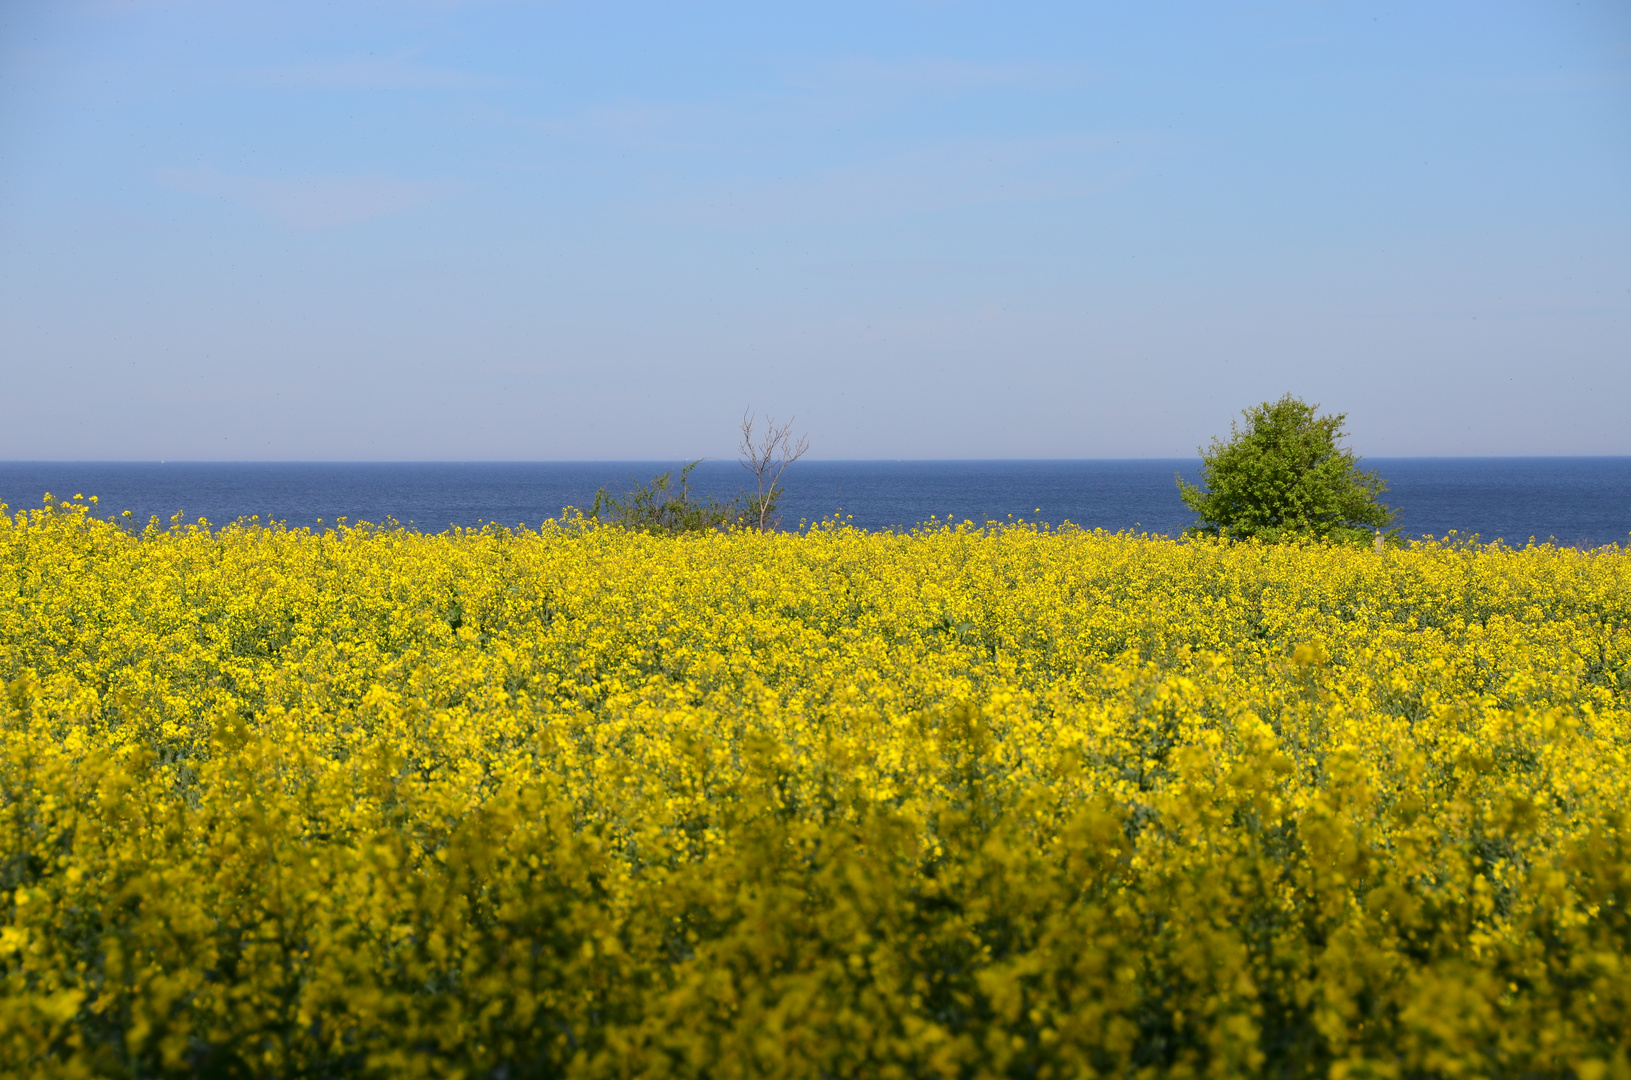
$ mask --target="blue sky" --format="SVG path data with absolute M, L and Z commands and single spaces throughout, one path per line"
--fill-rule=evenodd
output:
M 1289 391 L 1348 414 L 1352 446 L 1364 455 L 1631 454 L 1631 5 L 1614 2 L 697 4 L 63 0 L 0 6 L 0 459 L 663 459 L 730 455 L 744 408 L 794 416 L 820 458 L 1187 456 L 1250 404 Z

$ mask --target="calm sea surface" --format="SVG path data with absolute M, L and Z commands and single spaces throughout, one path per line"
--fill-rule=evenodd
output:
M 140 523 L 178 513 L 220 524 L 255 515 L 295 526 L 328 526 L 338 519 L 378 522 L 391 518 L 427 531 L 492 522 L 535 526 L 570 506 L 589 506 L 598 487 L 624 492 L 675 463 L 64 463 L 0 462 L 0 499 L 14 511 L 40 505 L 43 496 L 98 495 L 101 517 L 129 509 Z M 1174 473 L 1195 480 L 1198 461 L 1180 460 L 798 462 L 787 470 L 783 525 L 844 515 L 866 529 L 909 527 L 932 517 L 977 521 L 1017 519 L 1177 535 L 1193 520 L 1177 496 Z M 1386 502 L 1399 508 L 1406 535 L 1443 535 L 1452 530 L 1521 545 L 1532 539 L 1589 547 L 1631 541 L 1631 457 L 1591 458 L 1506 458 L 1364 459 L 1390 483 Z M 693 490 L 728 497 L 739 491 L 747 476 L 735 462 L 705 462 L 692 473 Z

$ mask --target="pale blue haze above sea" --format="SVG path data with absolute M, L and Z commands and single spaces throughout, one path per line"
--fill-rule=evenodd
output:
M 59 498 L 97 495 L 99 517 L 131 510 L 136 521 L 205 518 L 215 526 L 254 515 L 298 527 L 328 527 L 340 518 L 378 523 L 391 519 L 427 532 L 488 522 L 535 527 L 570 506 L 588 507 L 600 487 L 624 492 L 679 462 L 442 463 L 190 463 L 0 462 L 0 498 L 13 512 L 40 505 L 46 491 Z M 800 461 L 787 469 L 782 510 L 784 528 L 844 515 L 866 529 L 907 528 L 934 518 L 979 521 L 1014 519 L 1176 535 L 1194 520 L 1177 495 L 1174 473 L 1196 480 L 1197 460 Z M 1631 457 L 1540 457 L 1536 458 L 1372 458 L 1362 463 L 1386 478 L 1406 536 L 1464 534 L 1521 545 L 1533 540 L 1585 547 L 1631 543 Z M 730 497 L 739 491 L 748 477 L 735 461 L 706 461 L 692 475 L 694 492 Z

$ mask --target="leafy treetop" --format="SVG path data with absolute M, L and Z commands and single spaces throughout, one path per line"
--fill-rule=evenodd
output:
M 1288 393 L 1276 402 L 1264 402 L 1243 412 L 1247 426 L 1232 425 L 1228 442 L 1214 438 L 1209 447 L 1200 448 L 1202 485 L 1192 485 L 1178 478 L 1181 498 L 1200 518 L 1188 533 L 1273 542 L 1296 536 L 1339 542 L 1365 542 L 1381 531 L 1392 541 L 1399 531 L 1392 527 L 1398 513 L 1378 500 L 1387 485 L 1375 472 L 1360 471 L 1355 454 L 1338 444 L 1344 435 L 1345 414 L 1317 415 L 1318 404 L 1311 405 Z

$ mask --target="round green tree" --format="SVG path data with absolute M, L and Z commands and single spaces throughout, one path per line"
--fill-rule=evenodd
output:
M 1178 479 L 1181 498 L 1200 519 L 1188 533 L 1272 542 L 1293 537 L 1309 537 L 1338 542 L 1370 541 L 1379 530 L 1393 540 L 1396 511 L 1379 502 L 1387 484 L 1376 474 L 1358 469 L 1358 458 L 1342 445 L 1345 415 L 1318 416 L 1317 408 L 1289 394 L 1243 411 L 1246 425 L 1232 424 L 1228 442 L 1214 438 L 1209 447 L 1200 448 L 1202 484 L 1194 485 Z

